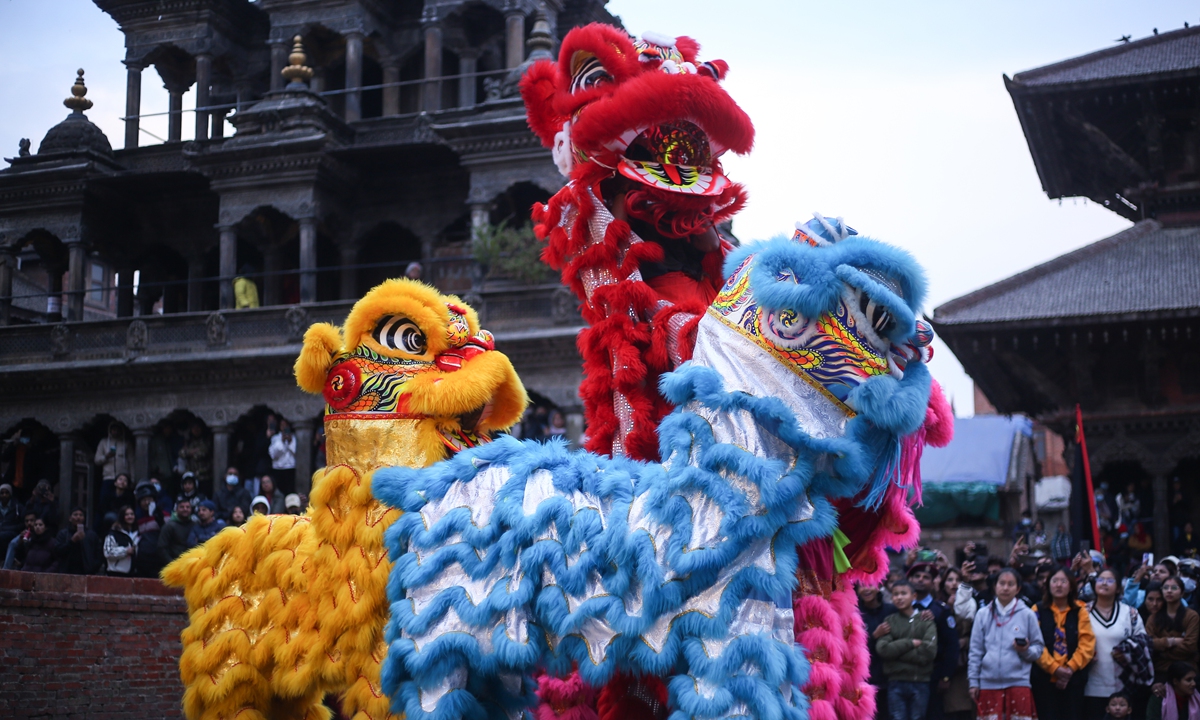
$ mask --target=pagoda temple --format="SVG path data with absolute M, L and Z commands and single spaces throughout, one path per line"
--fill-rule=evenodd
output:
M 1132 486 L 1160 556 L 1171 552 L 1173 530 L 1200 519 L 1200 28 L 1185 27 L 1004 78 L 1045 192 L 1049 198 L 1084 197 L 1134 222 L 1129 229 L 939 306 L 931 321 L 985 396 L 1001 413 L 1026 413 L 1063 436 L 1073 457 L 1076 404 L 1082 408 L 1091 468 L 1096 483 L 1107 483 L 1110 497 Z

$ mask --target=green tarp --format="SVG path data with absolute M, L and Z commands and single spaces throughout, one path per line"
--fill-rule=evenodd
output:
M 999 520 L 998 484 L 983 482 L 939 482 L 924 484 L 922 491 L 923 506 L 915 508 L 915 514 L 919 522 L 925 525 L 936 525 L 948 522 L 958 517 L 971 518 L 994 521 Z

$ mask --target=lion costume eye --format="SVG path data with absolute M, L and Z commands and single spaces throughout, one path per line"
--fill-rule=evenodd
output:
M 859 299 L 861 312 L 868 320 L 877 334 L 883 337 L 887 336 L 895 326 L 895 321 L 889 310 L 882 305 L 878 304 L 865 293 L 861 293 Z
M 385 316 L 379 320 L 374 332 L 373 337 L 379 345 L 388 350 L 394 350 L 413 355 L 419 355 L 424 354 L 427 348 L 426 338 L 418 326 L 412 321 L 402 316 Z
M 574 93 L 589 89 L 603 83 L 612 81 L 612 77 L 606 70 L 600 60 L 595 55 L 586 55 L 578 58 L 573 64 L 573 72 L 570 92 Z

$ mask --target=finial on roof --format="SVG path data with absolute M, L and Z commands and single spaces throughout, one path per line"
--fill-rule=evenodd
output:
M 539 5 L 534 16 L 534 23 L 529 37 L 526 41 L 527 57 L 531 59 L 553 58 L 554 39 L 551 33 L 547 15 L 543 6 Z
M 302 44 L 302 39 L 300 35 L 296 35 L 293 39 L 293 47 L 288 59 L 290 64 L 280 72 L 289 82 L 289 87 L 296 85 L 304 87 L 306 82 L 313 77 L 313 70 L 305 65 L 307 57 Z
M 76 112 L 82 113 L 84 111 L 90 109 L 93 105 L 92 101 L 86 99 L 87 89 L 84 82 L 84 69 L 81 68 L 77 70 L 77 77 L 74 84 L 71 89 L 71 96 L 63 101 L 64 106 Z

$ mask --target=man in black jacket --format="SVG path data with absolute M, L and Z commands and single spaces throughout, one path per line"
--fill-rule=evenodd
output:
M 82 508 L 74 507 L 71 511 L 67 525 L 58 531 L 55 541 L 55 553 L 58 558 L 60 572 L 83 575 L 96 573 L 99 569 L 102 561 L 102 549 L 97 535 L 85 526 L 85 514 Z
M 193 546 L 189 542 L 189 535 L 195 525 L 192 516 L 192 506 L 190 500 L 185 498 L 180 500 L 176 503 L 174 512 L 160 533 L 158 540 L 158 553 L 164 565 L 169 564 Z
M 938 646 L 931 677 L 930 697 L 926 716 L 927 720 L 941 720 L 944 715 L 942 697 L 949 688 L 950 679 L 957 668 L 959 656 L 959 641 L 953 609 L 932 597 L 933 579 L 937 569 L 930 563 L 916 563 L 908 570 L 907 577 L 917 596 L 913 604 L 936 623 Z

